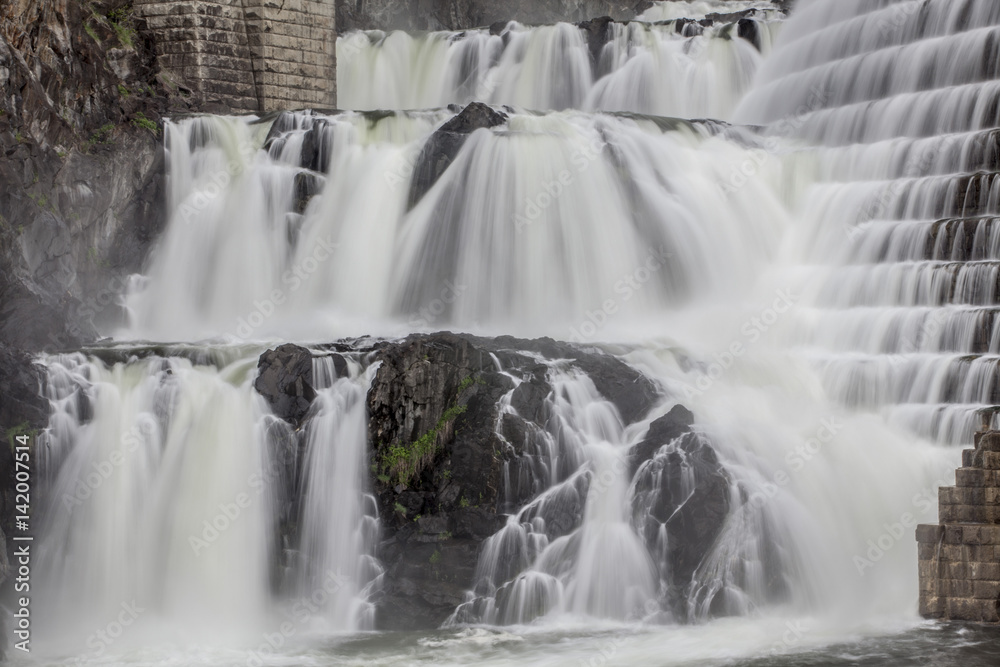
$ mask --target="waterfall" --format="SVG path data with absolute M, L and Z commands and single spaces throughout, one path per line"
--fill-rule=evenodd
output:
M 320 377 L 315 418 L 309 423 L 304 465 L 302 531 L 299 594 L 304 598 L 323 588 L 332 577 L 337 587 L 330 594 L 333 599 L 326 604 L 322 618 L 327 626 L 339 632 L 373 628 L 374 610 L 368 599 L 377 587 L 382 570 L 374 554 L 378 533 L 378 513 L 374 498 L 366 492 L 367 413 L 365 399 L 373 368 L 364 374 L 355 363 L 351 369 L 353 377 L 337 378 L 331 356 L 314 360 L 314 376 Z
M 375 119 L 351 112 L 330 117 L 293 115 L 294 122 L 273 126 L 265 149 L 251 139 L 255 121 L 199 118 L 167 126 L 167 140 L 176 181 L 195 184 L 177 207 L 154 258 L 148 282 L 128 299 L 134 328 L 124 336 L 164 340 L 219 336 L 229 340 L 301 339 L 439 329 L 450 325 L 569 338 L 611 299 L 622 312 L 638 316 L 711 294 L 738 294 L 767 259 L 788 219 L 767 181 L 727 193 L 721 188 L 747 160 L 767 172 L 766 151 L 745 133 L 728 140 L 729 130 L 714 123 L 663 123 L 641 117 L 565 112 L 541 115 L 515 113 L 501 126 L 472 134 L 455 157 L 455 162 L 411 209 L 407 207 L 423 151 L 433 146 L 432 121 L 440 126 L 449 115 L 396 113 Z M 313 175 L 303 143 L 317 144 L 330 161 L 319 192 L 303 206 L 295 203 L 297 187 Z M 231 183 L 213 188 L 212 172 L 227 154 L 239 154 Z M 233 136 L 248 143 L 226 145 Z
M 161 615 L 175 621 L 183 633 L 226 632 L 256 627 L 263 620 L 268 584 L 267 540 L 271 491 L 263 468 L 267 411 L 245 380 L 251 367 L 244 359 L 219 368 L 196 365 L 182 358 L 153 358 L 109 367 L 80 353 L 49 358 L 49 397 L 55 407 L 43 448 L 46 455 L 44 475 L 49 485 L 45 538 L 40 546 L 51 632 L 65 640 L 93 630 L 93 618 L 114 618 L 124 602 L 151 612 L 138 620 L 148 622 Z
M 126 599 L 154 611 L 142 619 L 182 638 L 243 632 L 252 642 L 285 618 L 317 644 L 378 629 L 392 573 L 384 554 L 427 548 L 434 576 L 453 523 L 425 530 L 449 479 L 426 465 L 465 424 L 456 418 L 490 401 L 497 423 L 475 424 L 503 478 L 495 507 L 459 508 L 502 519 L 461 545 L 477 563 L 467 582 L 441 578 L 441 591 L 407 593 L 447 599 L 445 631 L 486 643 L 573 627 L 658 628 L 667 647 L 691 624 L 753 633 L 772 619 L 806 619 L 818 631 L 802 645 L 852 637 L 885 620 L 913 627 L 917 595 L 912 523 L 934 521 L 938 495 L 976 429 L 1000 426 L 1000 198 L 998 117 L 1000 5 L 992 0 L 799 0 L 787 20 L 771 1 L 657 2 L 634 21 L 526 26 L 515 21 L 461 32 L 352 32 L 337 41 L 342 111 L 288 111 L 258 116 L 192 116 L 165 123 L 170 223 L 125 298 L 130 321 L 107 346 L 43 358 L 52 413 L 41 451 L 48 502 L 42 553 L 53 632 L 81 643 L 86 614 L 109 615 Z M 374 460 L 381 438 L 369 413 L 381 350 L 447 329 L 490 337 L 503 351 L 480 354 L 507 383 L 476 394 L 472 375 L 445 387 L 421 374 L 406 390 L 426 393 L 399 410 L 402 455 L 421 459 L 412 476 L 389 475 Z M 254 388 L 260 353 L 290 340 L 304 344 L 312 356 L 310 408 L 302 422 L 285 422 Z M 555 340 L 640 372 L 660 394 L 647 414 L 630 417 L 600 387 L 606 369 L 586 368 Z M 539 389 L 537 414 L 529 415 L 517 397 Z M 523 449 L 511 444 L 508 419 L 523 425 Z M 454 400 L 436 414 L 433 392 Z M 423 650 L 451 640 L 420 636 Z M 420 510 L 392 504 L 405 492 Z
M 537 110 L 577 109 L 632 112 L 676 117 L 728 119 L 742 95 L 748 90 L 757 70 L 770 48 L 778 29 L 772 14 L 762 10 L 758 17 L 709 25 L 670 20 L 654 15 L 649 21 L 585 25 L 560 24 L 529 28 L 513 22 L 504 27 L 451 33 L 437 32 L 415 37 L 402 32 L 349 33 L 338 41 L 338 89 L 342 107 L 353 109 L 424 109 L 479 101 Z
M 893 423 L 921 435 L 952 443 L 970 442 L 974 431 L 995 424 L 996 356 L 1000 351 L 995 314 L 997 254 L 992 239 L 1000 189 L 993 174 L 996 162 L 997 55 L 1000 13 L 996 3 L 974 0 L 962 3 L 931 0 L 924 2 L 802 2 L 786 27 L 787 36 L 761 71 L 758 83 L 735 115 L 740 121 L 768 125 L 770 132 L 792 138 L 802 144 L 787 159 L 815 180 L 799 198 L 794 252 L 803 266 L 795 272 L 802 285 L 805 321 L 785 333 L 789 345 L 806 349 L 832 398 L 860 409 L 879 411 Z
M 142 610 L 138 622 L 173 637 L 214 643 L 222 635 L 241 642 L 266 628 L 275 598 L 286 601 L 284 612 L 300 631 L 348 632 L 372 627 L 373 613 L 367 599 L 377 588 L 380 567 L 373 552 L 378 530 L 373 498 L 364 494 L 367 435 L 365 396 L 372 372 L 351 361 L 348 376 L 339 378 L 329 357 L 316 358 L 317 396 L 313 417 L 301 436 L 276 417 L 252 386 L 257 355 L 207 351 L 192 356 L 151 357 L 110 364 L 78 353 L 45 358 L 53 415 L 41 446 L 48 503 L 42 553 L 47 631 L 71 648 L 81 644 L 97 619 L 116 617 L 123 602 Z

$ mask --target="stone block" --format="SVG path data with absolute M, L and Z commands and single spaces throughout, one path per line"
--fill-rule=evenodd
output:
M 990 581 L 996 581 L 1000 580 L 1000 562 L 972 562 L 965 564 L 965 570 L 969 578 L 973 580 Z
M 946 579 L 939 581 L 938 592 L 939 595 L 950 598 L 968 598 L 972 597 L 974 588 L 972 580 L 962 579 Z
M 919 543 L 932 543 L 936 544 L 943 539 L 944 533 L 944 526 L 933 524 L 919 524 L 916 529 L 916 538 Z
M 997 601 L 1000 597 L 1000 581 L 976 580 L 965 583 L 970 583 L 972 586 L 971 598 L 981 599 Z
M 919 609 L 920 615 L 926 618 L 940 618 L 944 616 L 945 608 L 945 599 L 937 596 L 933 596 L 929 595 L 925 596 L 920 596 Z
M 948 619 L 982 622 L 998 622 L 998 617 L 996 600 L 981 600 L 966 598 L 948 598 L 945 605 L 945 613 Z

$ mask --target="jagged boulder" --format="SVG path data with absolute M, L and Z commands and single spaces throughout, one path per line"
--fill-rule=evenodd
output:
M 381 362 L 368 396 L 373 482 L 384 534 L 379 555 L 386 569 L 383 588 L 376 602 L 378 627 L 386 629 L 437 628 L 462 602 L 472 586 L 481 543 L 505 524 L 505 513 L 516 510 L 543 489 L 523 460 L 530 434 L 543 428 L 548 418 L 546 405 L 553 391 L 546 378 L 547 367 L 535 355 L 570 361 L 592 377 L 598 388 L 629 420 L 646 413 L 658 398 L 654 385 L 616 358 L 546 339 L 528 341 L 505 337 L 493 339 L 444 333 L 413 336 L 398 343 L 381 345 L 371 360 Z M 584 507 L 579 502 L 573 515 L 552 522 L 552 529 L 571 530 Z M 509 393 L 516 414 L 501 414 L 501 398 Z
M 653 422 L 645 438 L 631 451 L 631 464 L 638 469 L 634 475 L 633 522 L 657 562 L 661 576 L 668 586 L 668 599 L 664 601 L 680 619 L 687 614 L 684 603 L 696 570 L 713 547 L 729 515 L 732 480 L 707 439 L 691 430 L 693 416 L 685 407 L 677 405 L 667 414 Z M 661 539 L 662 527 L 666 528 L 667 539 L 665 545 Z
M 412 208 L 427 192 L 449 167 L 468 138 L 474 131 L 498 126 L 507 122 L 508 116 L 483 103 L 473 102 L 443 125 L 429 138 L 417 159 L 408 199 L 408 207 Z
M 316 395 L 312 385 L 313 381 L 312 354 L 309 350 L 293 344 L 285 344 L 273 350 L 267 350 L 258 360 L 258 376 L 254 382 L 255 389 L 267 400 L 275 414 L 296 427 L 301 426 Z

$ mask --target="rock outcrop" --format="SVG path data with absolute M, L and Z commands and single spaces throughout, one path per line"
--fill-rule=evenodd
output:
M 584 351 L 549 340 L 526 341 L 509 338 L 487 339 L 447 333 L 415 336 L 379 349 L 372 359 L 381 363 L 368 397 L 374 483 L 384 533 L 380 556 L 387 571 L 377 604 L 379 628 L 394 629 L 437 628 L 459 605 L 472 585 L 481 543 L 503 526 L 505 506 L 524 504 L 538 487 L 530 482 L 510 487 L 513 498 L 505 498 L 504 465 L 508 465 L 509 479 L 519 479 L 517 460 L 525 450 L 529 421 L 538 429 L 546 422 L 545 403 L 552 390 L 545 378 L 547 368 L 531 352 L 552 359 L 566 359 L 591 376 L 600 392 L 617 406 L 627 424 L 645 414 L 659 398 L 655 387 L 644 377 L 614 357 Z M 515 388 L 511 375 L 523 380 L 510 399 L 518 414 L 505 414 L 501 421 L 500 398 Z
M 116 299 L 125 287 L 125 276 L 141 267 L 151 243 L 164 223 L 162 201 L 163 175 L 159 120 L 169 105 L 158 84 L 150 46 L 141 40 L 129 1 L 106 0 L 85 5 L 65 0 L 15 1 L 0 6 L 0 153 L 0 313 L 0 340 L 28 350 L 73 348 L 96 337 L 95 325 L 117 323 L 123 315 Z
M 478 129 L 487 129 L 505 124 L 508 119 L 507 115 L 479 102 L 473 102 L 434 132 L 424 145 L 417 159 L 408 199 L 408 207 L 412 208 L 426 194 L 453 162 L 469 136 Z
M 317 394 L 313 388 L 313 356 L 309 350 L 293 344 L 284 344 L 261 355 L 258 362 L 258 375 L 254 382 L 255 389 L 265 398 L 275 414 L 296 427 L 301 426 Z
M 693 416 L 684 406 L 675 406 L 668 414 L 654 421 L 642 442 L 632 448 L 631 463 L 637 470 L 634 480 L 636 491 L 633 501 L 633 522 L 657 561 L 661 577 L 667 586 L 667 604 L 676 618 L 687 618 L 686 604 L 694 574 L 714 545 L 722 530 L 730 510 L 731 478 L 719 461 L 717 454 L 704 437 L 691 431 Z M 666 528 L 667 541 L 663 545 L 661 528 Z

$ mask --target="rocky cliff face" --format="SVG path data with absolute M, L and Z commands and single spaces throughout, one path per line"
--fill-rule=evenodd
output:
M 0 183 L 0 309 L 0 341 L 29 350 L 73 347 L 96 336 L 95 324 L 112 322 L 121 316 L 115 302 L 124 287 L 124 276 L 141 265 L 150 242 L 161 226 L 162 161 L 159 145 L 159 119 L 169 102 L 156 80 L 151 49 L 140 40 L 129 2 L 120 0 L 86 3 L 64 0 L 15 0 L 0 7 Z

